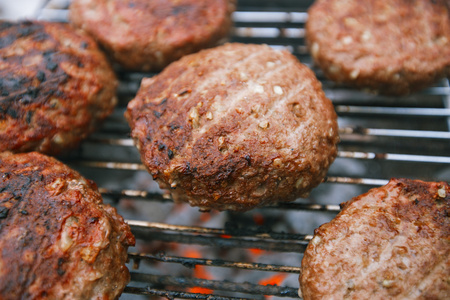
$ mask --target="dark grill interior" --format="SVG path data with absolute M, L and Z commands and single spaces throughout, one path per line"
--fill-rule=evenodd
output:
M 84 142 L 81 149 L 62 159 L 88 178 L 96 181 L 106 201 L 114 204 L 129 222 L 139 244 L 129 251 L 132 280 L 122 297 L 126 299 L 161 297 L 171 299 L 232 299 L 297 298 L 299 268 L 303 251 L 312 237 L 314 228 L 332 219 L 339 211 L 339 204 L 375 186 L 384 185 L 391 177 L 401 177 L 450 181 L 450 89 L 448 79 L 411 96 L 398 98 L 382 97 L 340 87 L 325 79 L 319 70 L 314 69 L 328 96 L 333 102 L 339 118 L 341 140 L 338 157 L 330 170 L 324 183 L 314 190 L 309 198 L 243 213 L 220 212 L 202 213 L 185 205 L 176 205 L 156 187 L 145 170 L 129 136 L 129 128 L 123 116 L 128 101 L 134 97 L 142 78 L 154 75 L 146 73 L 133 73 L 118 71 L 120 82 L 119 92 L 120 104 L 101 129 Z M 234 15 L 235 27 L 231 41 L 247 43 L 265 43 L 278 48 L 287 48 L 308 66 L 313 67 L 305 45 L 303 28 L 307 17 L 306 10 L 313 1 L 281 0 L 240 0 L 237 11 Z M 66 21 L 68 1 L 49 1 L 36 18 L 57 21 Z M 200 258 L 187 252 L 193 247 L 201 253 Z M 204 268 L 210 276 L 199 276 L 198 268 Z M 284 278 L 274 284 L 264 278 Z

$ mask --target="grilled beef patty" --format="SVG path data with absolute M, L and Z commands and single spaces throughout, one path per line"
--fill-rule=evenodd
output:
M 71 28 L 66 24 L 24 21 L 19 23 L 0 22 L 0 151 L 10 150 L 16 152 L 37 151 L 53 155 L 59 154 L 77 146 L 82 139 L 97 128 L 98 124 L 112 112 L 116 102 L 115 93 L 117 84 L 114 74 L 105 57 L 99 50 L 94 41 L 84 34 Z
M 127 248 L 135 243 L 134 238 L 128 226 L 114 208 L 104 204 L 95 184 L 55 159 L 36 152 L 25 154 L 11 154 L 4 151 L 0 156 L 0 262 L 0 299 L 117 299 L 131 277 L 125 265 L 127 258 Z
M 449 218 L 450 200 L 450 184 L 443 182 L 424 182 L 419 180 L 393 179 L 386 185 L 372 190 L 345 203 L 342 210 L 336 218 L 316 229 L 314 237 L 309 244 L 302 260 L 300 283 L 302 295 L 305 300 L 312 299 L 449 299 L 450 295 L 450 239 L 450 222 Z
M 329 78 L 337 82 L 383 94 L 400 95 L 411 93 L 430 85 L 438 79 L 450 75 L 450 3 L 445 0 L 403 0 L 387 1 L 365 0 L 317 0 L 310 9 L 306 26 L 306 35 L 309 48 L 315 62 Z
M 163 72 L 151 78 L 143 79 L 136 98 L 129 103 L 126 117 L 132 129 L 132 135 L 141 153 L 142 161 L 162 188 L 169 189 L 175 201 L 186 201 L 205 210 L 212 208 L 223 210 L 244 210 L 281 201 L 288 201 L 307 196 L 311 189 L 321 182 L 337 153 L 338 134 L 336 116 L 332 103 L 326 98 L 319 82 L 312 71 L 302 64 L 287 51 L 277 51 L 265 45 L 251 45 L 231 43 L 184 57 L 168 66 Z
M 111 56 L 114 60 L 127 69 L 150 71 L 160 70 L 171 62 L 180 58 L 184 55 L 192 53 L 204 48 L 213 46 L 227 36 L 231 28 L 231 14 L 235 9 L 235 0 L 85 0 L 73 0 L 70 9 L 69 19 L 76 26 L 85 30 L 95 38 Z

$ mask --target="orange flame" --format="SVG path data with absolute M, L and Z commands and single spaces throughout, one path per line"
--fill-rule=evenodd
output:
M 200 265 L 196 265 L 194 268 L 193 274 L 196 278 L 203 279 L 213 279 L 213 276 L 206 270 L 205 266 Z M 191 293 L 212 294 L 213 290 L 201 287 L 192 287 L 187 289 L 187 291 Z M 191 258 L 201 258 L 202 254 L 196 249 L 192 248 L 188 248 L 184 253 L 185 256 Z
M 251 254 L 253 256 L 258 256 L 262 255 L 265 251 L 261 249 L 253 248 L 249 248 L 248 250 Z
M 287 275 L 287 274 L 280 273 L 263 279 L 259 281 L 259 284 L 262 285 L 276 285 L 280 286 L 283 281 Z M 265 296 L 266 299 L 270 299 L 273 297 L 271 296 Z
M 254 215 L 253 214 L 253 219 L 255 223 L 255 224 L 260 225 L 264 225 L 265 221 L 265 219 L 263 215 L 258 213 Z
M 264 278 L 261 280 L 259 282 L 260 285 L 280 285 L 283 281 L 286 278 L 287 274 L 282 273 L 278 273 L 274 275 L 266 278 Z

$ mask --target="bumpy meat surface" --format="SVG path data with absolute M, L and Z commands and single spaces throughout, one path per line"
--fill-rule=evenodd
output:
M 132 129 L 132 136 L 141 152 L 141 159 L 161 187 L 170 189 L 174 200 L 188 202 L 203 209 L 215 208 L 221 210 L 246 210 L 263 205 L 307 196 L 310 190 L 321 182 L 335 157 L 338 138 L 336 116 L 332 103 L 325 96 L 320 83 L 312 72 L 287 51 L 277 51 L 265 45 L 251 45 L 232 43 L 187 56 L 171 64 L 160 74 L 151 78 L 143 79 L 136 98 L 129 103 L 126 115 Z
M 450 2 L 446 0 L 403 0 L 387 1 L 365 0 L 317 0 L 310 9 L 306 29 L 307 42 L 314 60 L 329 78 L 337 82 L 369 90 L 377 93 L 398 95 L 411 93 L 429 85 L 438 79 L 450 75 Z
M 90 133 L 95 130 L 101 121 L 112 112 L 116 102 L 115 92 L 117 83 L 114 74 L 105 57 L 99 50 L 93 39 L 65 24 L 26 21 L 20 23 L 0 22 L 0 151 L 10 150 L 16 152 L 36 151 L 53 155 L 59 154 L 75 147 Z
M 184 55 L 199 51 L 204 48 L 214 46 L 228 35 L 232 25 L 231 14 L 235 9 L 235 0 L 92 0 L 74 0 L 71 5 L 69 19 L 76 26 L 82 28 L 88 32 L 101 44 L 114 60 L 127 69 L 142 70 L 160 70 L 171 62 L 180 58 Z
M 400 179 L 392 179 L 386 186 L 372 189 L 367 193 L 354 198 L 343 205 L 343 209 L 336 218 L 316 229 L 314 237 L 309 244 L 302 261 L 300 282 L 303 299 L 450 299 L 450 222 L 449 218 L 450 200 L 450 185 L 445 182 L 426 182 L 418 180 Z
M 114 208 L 104 204 L 95 184 L 85 179 L 65 165 L 55 159 L 36 152 L 25 154 L 12 154 L 3 152 L 0 157 L 0 299 L 116 299 L 122 292 L 130 277 L 126 264 L 128 246 L 134 245 L 134 238 L 128 226 Z

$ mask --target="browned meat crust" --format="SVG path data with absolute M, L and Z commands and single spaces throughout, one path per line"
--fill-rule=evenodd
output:
M 325 96 L 320 83 L 312 72 L 287 51 L 276 51 L 265 45 L 249 45 L 234 43 L 203 51 L 185 57 L 173 63 L 157 76 L 144 79 L 135 99 L 129 103 L 126 115 L 132 129 L 132 136 L 141 152 L 141 159 L 162 188 L 170 188 L 175 200 L 189 201 L 191 205 L 222 210 L 245 210 L 279 201 L 288 201 L 307 196 L 310 190 L 322 181 L 337 152 L 338 135 L 336 117 L 332 103 Z
M 10 150 L 15 152 L 36 151 L 54 155 L 73 148 L 97 127 L 98 123 L 111 113 L 115 105 L 116 79 L 111 67 L 92 39 L 78 31 L 74 30 L 65 24 L 34 22 L 26 22 L 17 23 L 0 22 L 0 151 Z
M 446 0 L 403 0 L 387 1 L 365 0 L 317 0 L 310 9 L 306 29 L 308 45 L 314 60 L 327 76 L 334 81 L 380 93 L 398 95 L 411 93 L 431 84 L 441 77 L 450 76 L 450 2 Z
M 334 220 L 316 229 L 314 237 L 308 246 L 302 261 L 302 273 L 300 277 L 301 291 L 305 300 L 310 299 L 450 299 L 450 223 L 449 219 L 450 187 L 446 182 L 424 182 L 419 180 L 393 179 L 385 186 L 376 188 L 345 203 L 341 212 Z
M 125 265 L 127 258 L 127 248 L 135 242 L 129 227 L 115 209 L 102 203 L 102 198 L 94 183 L 83 178 L 77 173 L 55 159 L 36 152 L 25 154 L 0 154 L 0 249 L 0 299 L 115 299 L 122 292 L 130 277 L 128 270 Z
M 150 70 L 160 70 L 171 62 L 180 58 L 184 55 L 199 51 L 201 49 L 215 45 L 228 35 L 231 28 L 231 14 L 235 9 L 235 0 L 85 0 L 74 0 L 71 5 L 69 19 L 74 25 L 87 31 L 103 46 L 113 59 L 128 69 L 149 71 Z

